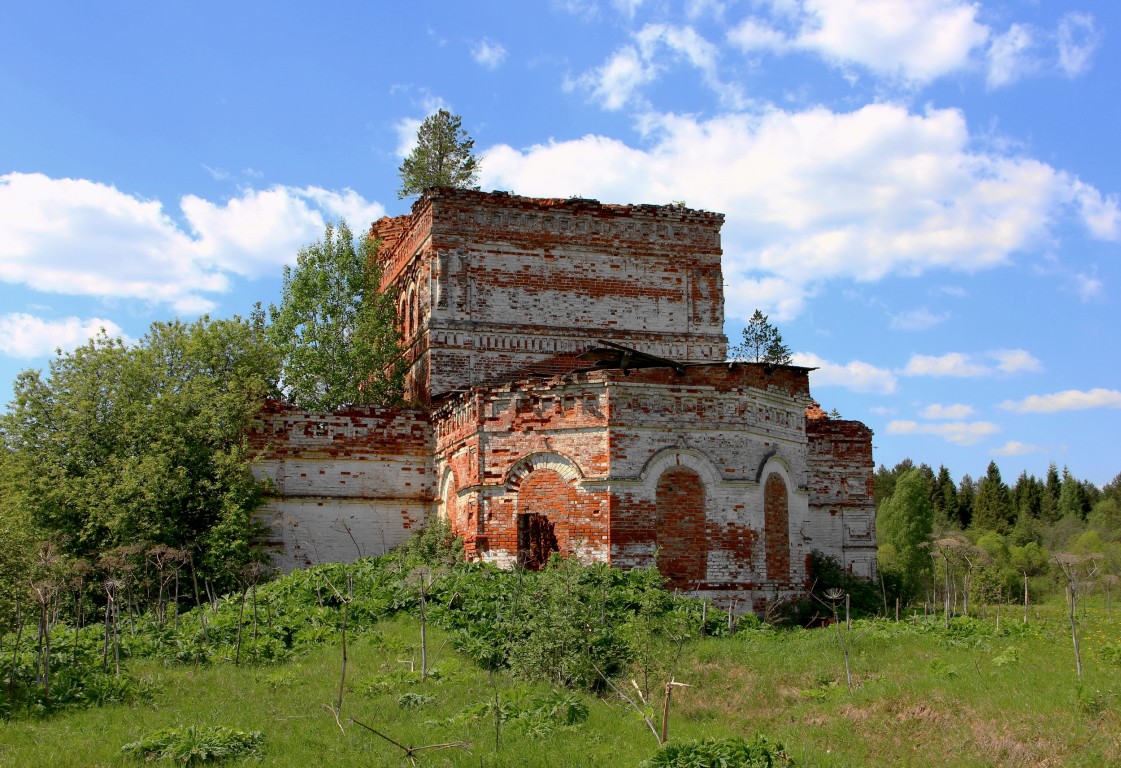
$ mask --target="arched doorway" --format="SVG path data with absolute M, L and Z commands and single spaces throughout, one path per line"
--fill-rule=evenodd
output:
M 574 488 L 554 469 L 539 468 L 522 477 L 518 491 L 517 526 L 517 562 L 528 569 L 537 570 L 544 566 L 554 551 L 566 556 L 569 552 L 569 519 L 574 499 Z

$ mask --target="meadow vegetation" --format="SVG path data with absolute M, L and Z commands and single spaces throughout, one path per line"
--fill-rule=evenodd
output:
M 190 765 L 219 759 L 273 765 L 643 765 L 1112 765 L 1121 760 L 1121 640 L 1104 594 L 1088 593 L 1074 616 L 1082 639 L 1083 680 L 1079 682 L 1071 649 L 1068 607 L 1056 582 L 1045 602 L 1030 602 L 1027 614 L 1008 605 L 949 618 L 914 605 L 897 620 L 859 610 L 875 593 L 855 601 L 851 621 L 808 630 L 792 619 L 809 607 L 774 613 L 776 625 L 747 616 L 731 622 L 716 607 L 666 591 L 654 571 L 622 571 L 557 559 L 540 573 L 461 563 L 438 525 L 400 551 L 349 565 L 324 565 L 268 580 L 248 574 L 237 590 L 189 609 L 153 603 L 116 614 L 90 602 L 80 629 L 73 593 L 49 605 L 46 637 L 34 611 L 2 637 L 0 766 L 125 765 L 149 758 Z M 819 589 L 852 589 L 842 571 L 819 559 Z M 673 685 L 666 745 L 659 747 L 669 682 Z M 849 652 L 853 685 L 849 689 L 839 643 L 843 637 Z M 831 613 L 819 603 L 818 620 Z

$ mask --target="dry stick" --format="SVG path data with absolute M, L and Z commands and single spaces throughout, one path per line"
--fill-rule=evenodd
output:
M 336 706 L 336 718 L 341 717 L 345 687 L 345 682 L 347 666 L 347 646 L 346 637 L 348 618 L 348 610 L 351 597 L 353 593 L 353 574 L 348 572 L 348 595 L 347 599 L 343 600 L 343 615 L 341 636 L 342 658 L 340 681 Z
M 661 732 L 660 737 L 660 743 L 665 743 L 668 737 L 668 727 L 672 688 L 675 687 L 690 687 L 688 684 L 676 682 L 671 676 L 671 680 L 666 684 Z
M 23 620 L 22 616 L 21 603 L 17 594 L 15 606 L 16 607 L 17 632 L 13 648 L 11 670 L 9 679 L 8 692 L 9 697 L 14 696 L 14 680 L 16 671 L 18 656 L 18 651 L 23 629 Z
M 240 605 L 238 627 L 235 654 L 235 667 L 239 665 L 243 626 L 243 620 L 245 608 L 246 595 L 249 588 L 245 587 L 243 591 Z
M 608 684 L 611 689 L 632 707 L 642 718 L 647 725 L 660 746 L 662 741 L 658 731 L 653 723 L 646 714 L 634 701 L 619 690 L 614 684 L 599 668 L 593 661 L 592 664 L 593 667 L 604 681 Z
M 452 742 L 411 747 L 402 744 L 371 727 L 350 717 L 351 722 L 371 732 L 401 749 L 405 754 L 405 758 L 409 761 L 411 765 L 417 765 L 415 753 L 425 750 L 435 750 L 437 751 L 454 748 L 461 748 L 470 749 L 472 743 L 468 742 Z
M 1025 570 L 1024 575 L 1024 610 L 1023 623 L 1027 625 L 1028 619 L 1028 603 L 1029 595 L 1028 576 Z

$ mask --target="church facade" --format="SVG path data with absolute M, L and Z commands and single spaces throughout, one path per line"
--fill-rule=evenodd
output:
M 264 413 L 250 437 L 261 453 L 257 471 L 277 489 L 266 512 L 285 567 L 378 553 L 398 543 L 430 515 L 445 517 L 465 543 L 467 557 L 506 566 L 539 567 L 553 553 L 625 567 L 657 566 L 673 587 L 693 594 L 732 599 L 754 608 L 805 589 L 809 552 L 818 549 L 859 575 L 872 576 L 875 566 L 871 431 L 859 422 L 828 418 L 810 396 L 807 367 L 726 362 L 720 235 L 723 215 L 672 206 L 608 205 L 585 199 L 540 199 L 444 188 L 421 197 L 409 215 L 376 221 L 370 235 L 381 240 L 382 288 L 395 288 L 407 363 L 407 408 L 354 408 L 316 415 L 277 405 Z

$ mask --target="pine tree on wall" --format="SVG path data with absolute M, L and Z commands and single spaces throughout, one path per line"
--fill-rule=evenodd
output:
M 419 194 L 433 187 L 477 188 L 478 160 L 472 153 L 474 142 L 462 127 L 461 117 L 442 109 L 424 120 L 418 131 L 416 146 L 400 166 L 402 186 L 398 193 L 399 199 Z
M 792 359 L 789 347 L 785 344 L 779 331 L 760 310 L 756 309 L 743 331 L 742 342 L 730 348 L 731 358 L 738 361 L 759 362 L 775 365 L 789 365 Z

